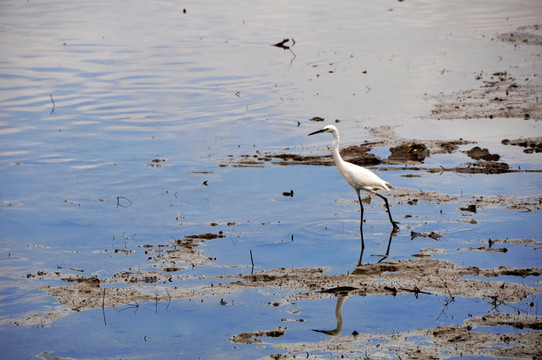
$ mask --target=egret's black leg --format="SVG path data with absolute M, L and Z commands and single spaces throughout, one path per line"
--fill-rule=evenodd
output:
M 375 192 L 373 193 L 375 194 L 384 200 L 387 210 L 389 217 L 389 219 L 393 227 L 393 230 L 394 232 L 398 230 L 399 228 L 397 224 L 399 223 L 395 221 L 392 218 L 391 213 L 387 199 L 387 198 Z
M 361 215 L 360 216 L 360 227 L 361 247 L 360 258 L 358 264 L 359 265 L 361 265 L 364 248 L 363 229 L 363 219 L 364 209 L 362 203 L 362 202 L 359 191 L 357 191 L 358 198 L 360 206 Z

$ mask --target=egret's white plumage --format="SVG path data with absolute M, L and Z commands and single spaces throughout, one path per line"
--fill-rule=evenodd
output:
M 375 191 L 380 190 L 388 190 L 392 189 L 391 184 L 383 180 L 369 170 L 360 166 L 344 161 L 339 152 L 339 133 L 337 128 L 331 124 L 322 129 L 309 134 L 309 136 L 320 133 L 327 132 L 331 133 L 333 136 L 332 151 L 335 164 L 339 172 L 351 187 L 356 191 L 358 198 L 361 210 L 360 230 L 362 245 L 362 250 L 364 246 L 362 229 L 363 219 L 363 207 L 360 195 L 360 191 L 362 190 L 378 196 L 384 200 L 386 206 L 390 221 L 393 226 L 393 232 L 398 229 L 397 223 L 392 218 L 387 199 Z

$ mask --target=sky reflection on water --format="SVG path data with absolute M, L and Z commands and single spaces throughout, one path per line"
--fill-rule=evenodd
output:
M 140 246 L 147 244 L 157 246 L 187 235 L 222 231 L 227 237 L 206 242 L 201 251 L 216 262 L 179 272 L 192 287 L 209 281 L 194 277 L 250 272 L 250 250 L 258 270 L 286 267 L 329 267 L 329 274 L 352 273 L 359 257 L 358 209 L 354 193 L 332 167 L 266 165 L 253 168 L 227 167 L 241 156 L 270 152 L 325 154 L 331 138 L 308 139 L 306 135 L 322 125 L 308 120 L 321 115 L 329 124 L 337 119 L 344 145 L 374 140 L 368 128 L 388 125 L 400 137 L 422 139 L 464 139 L 478 141 L 516 168 L 540 170 L 540 157 L 500 143 L 504 137 L 541 136 L 540 121 L 512 119 L 442 120 L 428 118 L 437 94 L 480 87 L 475 74 L 508 71 L 520 81 L 526 77 L 540 86 L 540 46 L 516 46 L 495 40 L 495 35 L 538 22 L 540 2 L 451 2 L 414 1 L 314 3 L 195 3 L 188 5 L 162 1 L 126 3 L 95 2 L 83 3 L 6 1 L 0 4 L 0 80 L 0 197 L 1 261 L 0 346 L 11 358 L 26 358 L 45 352 L 73 358 L 142 357 L 160 353 L 165 357 L 265 356 L 279 349 L 232 344 L 227 338 L 245 331 L 265 330 L 284 325 L 280 318 L 303 317 L 305 322 L 289 321 L 286 338 L 266 339 L 270 342 L 320 341 L 325 335 L 312 333 L 312 328 L 332 328 L 336 297 L 308 300 L 276 308 L 269 304 L 286 295 L 275 289 L 234 293 L 226 299 L 234 306 L 220 306 L 218 298 L 173 301 L 167 310 L 164 303 L 143 302 L 137 311 L 107 308 L 108 324 L 104 327 L 102 309 L 73 313 L 38 326 L 15 326 L 12 321 L 34 314 L 43 314 L 62 306 L 39 288 L 65 283 L 54 279 L 33 279 L 26 274 L 63 271 L 107 278 L 128 269 L 156 270 Z M 508 245 L 508 253 L 466 251 L 491 239 L 520 238 L 539 240 L 538 211 L 522 213 L 498 206 L 467 215 L 458 210 L 461 205 L 421 201 L 414 206 L 389 198 L 403 228 L 391 244 L 392 259 L 406 259 L 428 247 L 445 249 L 431 258 L 450 260 L 462 266 L 492 267 L 498 264 L 514 267 L 538 267 L 540 256 L 533 246 Z M 439 317 L 446 297 L 382 296 L 355 297 L 344 302 L 345 331 L 391 332 L 463 322 L 466 306 L 475 316 L 490 311 L 492 306 L 476 298 L 459 298 Z M 533 196 L 540 193 L 540 173 L 481 174 L 425 173 L 420 177 L 406 177 L 408 170 L 383 171 L 378 165 L 373 170 L 397 187 L 440 192 L 460 197 L 464 194 Z M 366 260 L 374 263 L 387 245 L 389 223 L 378 198 L 366 208 Z M 464 153 L 432 156 L 425 161 L 426 166 L 447 166 L 468 161 Z M 295 38 L 294 53 L 270 46 L 285 38 Z M 411 238 L 410 231 L 442 233 L 443 239 Z M 373 151 L 385 159 L 388 147 L 379 147 Z M 118 197 L 129 199 L 131 206 L 118 206 Z M 117 249 L 134 250 L 127 255 L 113 252 Z M 294 189 L 293 198 L 281 195 Z M 422 315 L 412 322 L 412 312 Z

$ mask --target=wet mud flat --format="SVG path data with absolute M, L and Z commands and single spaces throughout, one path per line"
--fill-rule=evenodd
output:
M 128 246 L 97 250 L 116 258 L 139 259 L 110 276 L 88 274 L 86 270 L 60 267 L 53 271 L 43 270 L 26 274 L 26 279 L 45 284 L 38 289 L 57 300 L 60 307 L 44 312 L 31 312 L 12 321 L 17 326 L 48 326 L 72 314 L 95 310 L 101 311 L 106 326 L 111 309 L 137 309 L 144 304 L 161 304 L 167 308 L 177 300 L 210 301 L 221 307 L 235 306 L 229 298 L 250 291 L 277 293 L 279 298 L 263 306 L 271 309 L 294 308 L 279 326 L 260 327 L 249 331 L 236 329 L 226 336 L 233 352 L 241 347 L 253 346 L 265 349 L 267 358 L 276 359 L 306 358 L 397 358 L 427 359 L 469 356 L 476 357 L 539 358 L 542 351 L 542 317 L 539 310 L 542 266 L 497 266 L 484 268 L 438 258 L 450 252 L 437 242 L 444 234 L 405 227 L 401 230 L 412 238 L 435 239 L 435 246 L 422 248 L 406 258 L 383 257 L 377 261 L 361 262 L 346 274 L 332 274 L 326 266 L 300 267 L 279 267 L 262 270 L 247 261 L 232 265 L 222 265 L 206 252 L 216 241 L 228 241 L 227 231 L 237 223 L 210 223 L 211 231 L 188 235 L 162 243 L 132 243 Z M 390 126 L 367 128 L 372 140 L 341 149 L 346 161 L 391 172 L 401 172 L 402 176 L 410 178 L 443 173 L 497 176 L 510 173 L 541 173 L 542 168 L 522 169 L 517 164 L 505 162 L 504 157 L 473 141 L 460 138 L 451 140 L 400 138 Z M 474 299 L 491 307 L 487 314 L 468 314 L 460 323 L 392 332 L 364 331 L 343 332 L 344 326 L 350 319 L 342 316 L 343 306 L 354 299 L 375 297 L 402 298 L 407 297 L 438 299 L 445 308 L 464 299 Z M 478 75 L 481 87 L 461 92 L 435 95 L 435 108 L 427 117 L 451 121 L 467 121 L 482 118 L 507 118 L 513 121 L 541 121 L 541 104 L 537 98 L 541 88 L 518 79 L 507 72 Z M 452 205 L 462 214 L 474 214 L 483 209 L 498 209 L 503 212 L 536 213 L 542 211 L 542 194 L 520 196 L 465 194 L 461 197 L 438 191 L 427 191 L 397 187 L 390 198 L 392 205 L 426 203 Z M 317 149 L 318 153 L 308 155 L 287 150 L 278 153 L 261 151 L 216 160 L 220 167 L 334 166 L 327 149 Z M 317 341 L 302 340 L 296 341 L 285 340 L 299 325 L 309 321 L 295 308 L 307 302 L 322 299 L 336 299 L 335 309 L 330 309 L 336 321 L 328 330 L 310 329 L 326 337 Z M 540 258 L 542 238 L 490 238 L 482 244 L 461 244 L 463 253 L 506 253 L 510 247 L 521 246 Z M 527 138 L 501 139 L 501 145 L 521 148 L 526 156 L 539 157 L 542 137 L 531 136 Z M 212 275 L 193 275 L 190 270 L 206 267 L 214 269 Z M 516 41 L 521 36 L 502 34 L 501 41 Z M 537 38 L 530 35 L 520 42 L 538 45 Z M 447 160 L 446 166 L 430 161 L 436 157 Z M 151 166 L 158 167 L 164 160 L 153 160 Z M 382 149 L 387 149 L 389 156 L 378 156 Z M 293 191 L 283 196 L 295 196 Z
M 79 312 L 101 308 L 107 324 L 106 308 L 135 308 L 144 303 L 159 303 L 166 306 L 179 299 L 206 299 L 219 302 L 221 306 L 232 305 L 225 299 L 250 288 L 265 292 L 273 288 L 290 294 L 269 305 L 276 307 L 300 303 L 304 301 L 333 297 L 337 297 L 337 308 L 335 312 L 337 327 L 331 330 L 320 330 L 332 337 L 324 341 L 287 343 L 269 341 L 289 333 L 290 323 L 303 322 L 303 316 L 293 311 L 294 319 L 284 319 L 284 324 L 276 329 L 264 329 L 232 335 L 229 339 L 232 344 L 267 344 L 270 348 L 287 352 L 273 356 L 280 358 L 293 358 L 307 353 L 309 357 L 330 352 L 353 358 L 375 353 L 385 358 L 395 356 L 426 359 L 445 356 L 491 356 L 517 358 L 535 358 L 539 354 L 542 338 L 542 316 L 537 314 L 538 301 L 533 299 L 541 292 L 537 284 L 526 285 L 520 279 L 541 278 L 542 268 L 520 268 L 501 266 L 484 270 L 474 266 L 464 267 L 445 260 L 431 259 L 432 254 L 440 253 L 438 248 L 429 248 L 407 260 L 390 260 L 359 265 L 349 274 L 327 274 L 328 269 L 324 267 L 308 268 L 280 268 L 247 273 L 248 266 L 238 266 L 240 274 L 230 275 L 203 276 L 192 278 L 183 274 L 182 268 L 212 263 L 217 259 L 205 257 L 202 250 L 206 243 L 221 238 L 221 234 L 206 233 L 158 245 L 144 245 L 136 250 L 149 255 L 145 268 L 156 268 L 148 271 L 121 271 L 110 278 L 88 277 L 81 275 L 65 275 L 62 270 L 26 275 L 31 278 L 63 281 L 66 285 L 40 287 L 44 291 L 56 298 L 62 306 L 62 310 L 33 315 L 14 321 L 17 326 L 45 326 L 72 312 Z M 462 324 L 387 334 L 359 333 L 341 334 L 343 320 L 341 312 L 343 303 L 350 298 L 375 295 L 398 297 L 409 295 L 417 297 L 440 297 L 448 305 L 460 298 L 478 298 L 491 303 L 497 309 L 508 306 L 514 308 L 513 312 L 495 312 L 485 315 L 471 316 Z M 505 251 L 507 245 L 522 245 L 542 249 L 542 241 L 520 239 L 497 239 L 483 247 L 471 247 L 466 251 Z M 213 281 L 210 285 L 184 287 L 182 282 L 187 281 Z M 501 333 L 485 330 L 504 326 L 522 331 Z M 514 278 L 518 281 L 494 281 L 500 277 Z

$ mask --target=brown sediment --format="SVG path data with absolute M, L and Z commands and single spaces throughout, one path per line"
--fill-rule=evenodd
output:
M 523 138 L 508 140 L 510 139 L 503 139 L 501 143 L 504 145 L 510 145 L 523 147 L 526 149 L 522 150 L 527 154 L 538 153 L 542 152 L 542 137 L 529 137 L 527 138 Z
M 232 336 L 229 340 L 232 342 L 237 343 L 247 344 L 262 343 L 262 340 L 258 339 L 264 337 L 281 337 L 286 333 L 282 327 L 279 327 L 275 330 L 261 331 L 247 332 Z
M 49 286 L 41 288 L 50 295 L 58 298 L 59 302 L 73 311 L 87 310 L 104 306 L 118 306 L 141 301 L 167 301 L 173 299 L 185 299 L 212 296 L 221 296 L 251 288 L 259 289 L 272 288 L 294 290 L 287 298 L 296 299 L 314 299 L 326 296 L 323 290 L 340 287 L 348 287 L 353 289 L 349 295 L 398 295 L 411 292 L 416 288 L 427 293 L 435 295 L 506 299 L 507 302 L 514 303 L 540 292 L 539 288 L 511 282 L 499 282 L 484 280 L 506 275 L 519 277 L 540 276 L 542 269 L 534 268 L 513 268 L 501 266 L 489 269 L 483 269 L 475 267 L 463 267 L 444 260 L 428 259 L 412 259 L 405 260 L 366 264 L 358 266 L 349 274 L 326 274 L 327 268 L 282 268 L 262 271 L 251 274 L 221 275 L 204 278 L 217 280 L 218 284 L 189 288 L 182 287 L 183 278 L 173 277 L 167 269 L 146 271 L 125 271 L 108 278 L 57 275 L 56 273 L 40 274 L 42 278 L 58 278 L 71 284 L 59 286 Z M 179 286 L 166 285 L 173 280 L 180 281 Z M 117 287 L 113 285 L 127 283 L 133 285 Z M 475 274 L 478 279 L 464 278 Z M 105 295 L 103 286 L 107 284 Z
M 385 126 L 374 128 L 368 128 L 371 135 L 377 138 L 387 136 L 374 141 L 348 146 L 340 150 L 343 159 L 352 163 L 370 168 L 378 165 L 378 169 L 382 171 L 407 170 L 411 172 L 430 173 L 453 172 L 461 174 L 499 174 L 513 172 L 542 172 L 542 169 L 535 169 L 523 170 L 519 168 L 514 168 L 505 162 L 499 161 L 502 157 L 498 154 L 490 153 L 488 149 L 475 146 L 468 150 L 460 150 L 461 146 L 476 143 L 462 139 L 450 140 L 427 140 L 403 139 L 395 134 L 392 127 Z M 220 164 L 221 167 L 255 167 L 301 165 L 334 166 L 334 161 L 330 151 L 323 155 L 306 155 L 287 153 L 258 153 L 254 155 L 242 155 L 237 158 L 230 156 L 228 160 Z M 474 161 L 467 161 L 456 166 L 423 166 L 424 161 L 432 155 L 440 155 L 453 154 L 459 152 L 464 153 Z M 527 141 L 519 141 L 503 140 L 503 144 L 526 146 L 526 152 L 542 151 L 542 143 L 538 138 Z M 386 158 L 379 157 L 371 153 L 374 148 L 389 146 L 390 155 Z M 403 176 L 418 176 L 411 173 Z
M 511 43 L 517 46 L 525 44 L 526 45 L 542 45 L 542 36 L 535 33 L 541 29 L 541 25 L 537 24 L 533 25 L 529 25 L 523 26 L 518 27 L 516 31 L 508 32 L 497 35 L 497 39 L 502 40 L 500 41 Z
M 428 248 L 408 259 L 358 265 L 346 274 L 328 274 L 326 267 L 281 268 L 245 273 L 202 276 L 180 275 L 176 272 L 188 266 L 211 264 L 214 260 L 204 256 L 197 247 L 204 246 L 206 241 L 218 241 L 220 234 L 205 233 L 187 236 L 161 245 L 142 245 L 138 249 L 149 255 L 146 263 L 129 270 L 119 272 L 110 277 L 63 274 L 63 268 L 53 272 L 39 271 L 26 277 L 36 279 L 56 279 L 64 281 L 65 285 L 40 287 L 49 295 L 57 298 L 60 305 L 57 309 L 40 314 L 32 313 L 14 321 L 16 325 L 26 326 L 30 325 L 45 326 L 73 312 L 109 307 L 120 309 L 137 308 L 141 302 L 168 303 L 176 299 L 215 299 L 221 305 L 229 304 L 220 298 L 249 289 L 267 292 L 271 289 L 286 290 L 281 300 L 269 304 L 275 306 L 338 295 L 351 297 L 375 295 L 388 296 L 442 296 L 444 308 L 458 297 L 479 298 L 497 307 L 506 304 L 513 306 L 542 292 L 540 287 L 523 283 L 521 279 L 541 276 L 542 268 L 522 268 L 501 266 L 483 269 L 475 266 L 461 266 L 448 261 L 431 258 L 432 254 L 443 253 L 439 248 Z M 539 352 L 542 317 L 518 309 L 519 313 L 509 314 L 500 312 L 468 318 L 461 324 L 385 334 L 358 333 L 326 338 L 317 342 L 292 343 L 271 341 L 271 337 L 281 337 L 288 333 L 288 328 L 279 327 L 275 330 L 254 330 L 230 336 L 229 340 L 236 344 L 259 344 L 286 351 L 280 358 L 295 358 L 301 350 L 305 354 L 328 352 L 348 358 L 357 358 L 378 352 L 383 357 L 420 358 L 424 359 L 463 355 L 484 356 L 489 354 L 516 358 L 533 357 Z M 542 247 L 542 242 L 531 239 L 496 239 L 488 241 L 488 246 L 463 249 L 469 251 L 502 251 L 502 244 L 519 244 Z M 502 325 L 533 331 L 527 332 L 501 333 L 484 329 Z M 420 192 L 416 198 L 449 201 L 448 197 Z M 183 285 L 185 280 L 202 281 L 203 285 L 187 287 Z M 430 237 L 438 240 L 441 236 L 436 233 L 416 233 L 416 236 Z M 516 277 L 519 281 L 494 281 L 502 276 Z M 69 269 L 81 273 L 82 269 Z
M 491 73 L 481 72 L 475 75 L 475 79 L 482 82 L 479 89 L 463 90 L 448 94 L 441 94 L 433 97 L 436 101 L 432 113 L 425 117 L 444 120 L 490 118 L 515 118 L 527 120 L 538 120 L 542 118 L 542 103 L 537 100 L 541 91 L 541 87 L 531 82 L 531 78 L 539 79 L 540 74 L 534 74 L 527 78 L 517 79 L 506 71 Z
M 465 321 L 463 325 L 445 326 L 440 326 L 430 329 L 423 329 L 387 334 L 357 333 L 336 337 L 328 337 L 317 343 L 304 342 L 271 344 L 276 348 L 287 351 L 280 359 L 292 359 L 304 355 L 308 356 L 332 353 L 338 357 L 348 359 L 373 358 L 368 354 L 373 354 L 380 359 L 434 359 L 469 356 L 498 358 L 535 359 L 539 357 L 542 338 L 540 331 L 529 331 L 509 333 L 487 331 L 488 327 L 497 326 L 509 326 L 526 329 L 538 330 L 542 321 L 542 316 L 531 316 L 516 314 L 506 314 L 499 313 L 490 315 L 473 317 Z

